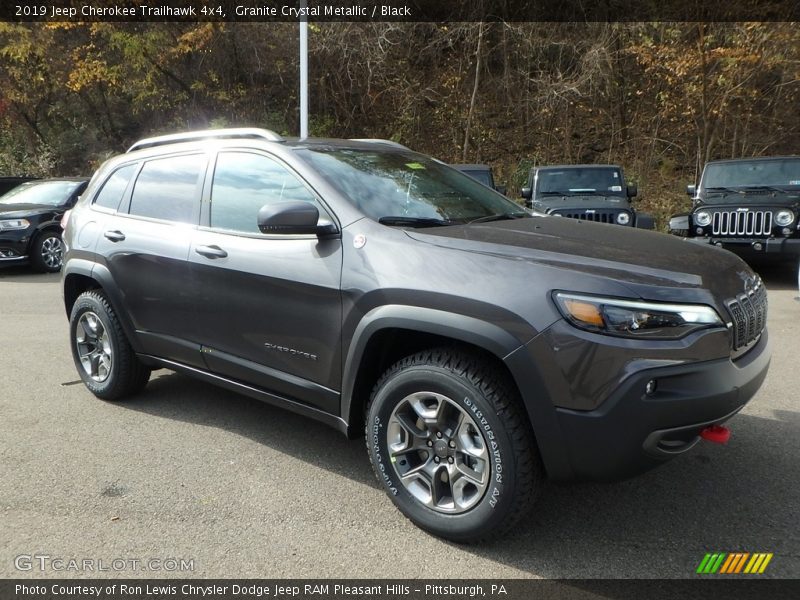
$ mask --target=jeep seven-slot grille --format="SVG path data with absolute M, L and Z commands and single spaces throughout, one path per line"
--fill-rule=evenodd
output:
M 593 222 L 615 224 L 617 216 L 621 211 L 596 210 L 589 212 L 584 210 L 566 209 L 564 210 L 555 210 L 550 214 L 556 214 L 567 218 L 578 219 Z
M 749 211 L 717 211 L 712 214 L 712 234 L 723 236 L 769 236 L 773 226 L 773 215 L 772 211 L 747 210 Z
M 746 293 L 739 294 L 736 298 L 728 300 L 726 304 L 733 320 L 731 332 L 734 351 L 746 346 L 756 340 L 762 333 L 766 323 L 768 302 L 766 290 L 760 279 L 757 279 L 754 287 Z

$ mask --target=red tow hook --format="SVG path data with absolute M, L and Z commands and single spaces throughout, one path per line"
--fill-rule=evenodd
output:
M 705 428 L 700 432 L 700 437 L 708 441 L 721 444 L 724 444 L 728 442 L 731 436 L 731 432 L 727 427 L 720 425 L 712 425 Z

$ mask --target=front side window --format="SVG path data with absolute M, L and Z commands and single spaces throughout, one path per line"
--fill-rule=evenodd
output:
M 118 169 L 109 177 L 96 197 L 94 203 L 95 205 L 115 210 L 119 207 L 123 195 L 136 168 L 136 164 L 131 164 Z
M 300 201 L 313 203 L 322 211 L 314 196 L 297 177 L 282 165 L 263 155 L 245 152 L 221 152 L 218 157 L 214 173 L 211 195 L 210 218 L 210 227 L 245 233 L 260 233 L 257 220 L 259 210 L 265 205 L 281 202 Z
M 206 160 L 205 155 L 198 154 L 151 160 L 145 163 L 135 183 L 130 205 L 129 214 L 174 222 L 189 223 L 194 222 L 194 210 L 198 196 L 197 184 L 201 174 L 205 170 Z

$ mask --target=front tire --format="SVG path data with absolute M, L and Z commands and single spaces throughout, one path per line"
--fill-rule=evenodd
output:
M 149 380 L 150 370 L 138 360 L 126 337 L 118 318 L 103 292 L 94 289 L 80 295 L 73 306 L 70 318 L 70 340 L 73 358 L 78 372 L 87 388 L 97 397 L 106 400 L 119 400 L 141 391 Z
M 30 253 L 32 266 L 36 271 L 50 273 L 59 272 L 62 266 L 64 246 L 60 233 L 53 231 L 45 231 L 38 234 L 32 243 Z
M 447 348 L 421 352 L 405 358 L 386 371 L 375 386 L 368 409 L 366 430 L 368 452 L 377 478 L 401 512 L 418 526 L 438 536 L 457 542 L 476 542 L 499 536 L 508 531 L 531 507 L 539 488 L 543 473 L 532 430 L 517 391 L 509 377 L 489 360 L 479 355 Z

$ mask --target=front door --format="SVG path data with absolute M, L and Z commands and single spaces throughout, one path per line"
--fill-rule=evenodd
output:
M 330 412 L 338 411 L 341 359 L 341 304 L 340 285 L 342 261 L 340 238 L 319 239 L 316 235 L 263 235 L 257 227 L 257 215 L 260 208 L 270 203 L 301 200 L 314 203 L 324 216 L 328 212 L 298 175 L 276 159 L 261 153 L 241 150 L 219 152 L 214 168 L 209 197 L 204 204 L 201 227 L 195 234 L 189 254 L 195 290 L 195 311 L 202 336 L 203 356 L 210 370 Z

